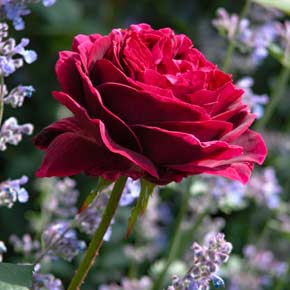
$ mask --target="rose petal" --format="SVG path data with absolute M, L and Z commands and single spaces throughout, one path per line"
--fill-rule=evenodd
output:
M 201 142 L 193 135 L 175 131 L 170 131 L 155 127 L 140 125 L 134 125 L 132 128 L 140 140 L 143 146 L 144 154 L 146 156 L 156 164 L 167 165 L 168 168 L 179 169 L 179 165 L 182 168 L 190 167 L 192 163 L 198 166 L 203 160 L 207 161 L 208 159 L 219 160 L 229 159 L 242 153 L 242 148 L 238 146 L 231 146 L 226 143 L 221 141 Z M 178 165 L 173 167 L 172 165 Z
M 141 92 L 131 87 L 115 83 L 107 83 L 97 87 L 102 97 L 104 103 L 108 109 L 123 120 L 128 124 L 147 124 L 147 122 L 154 122 L 171 120 L 174 121 L 193 121 L 208 120 L 209 118 L 205 110 L 197 106 L 187 104 L 177 99 L 162 97 L 156 97 L 145 92 Z

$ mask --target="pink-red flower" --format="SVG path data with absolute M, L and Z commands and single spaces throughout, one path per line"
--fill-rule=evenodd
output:
M 243 91 L 234 86 L 230 75 L 223 73 L 218 67 L 207 60 L 200 51 L 193 47 L 191 40 L 183 34 L 177 35 L 169 28 L 154 30 L 148 24 L 131 25 L 128 29 L 115 29 L 108 35 L 103 36 L 99 34 L 75 36 L 71 51 L 62 51 L 56 66 L 56 72 L 62 91 L 52 92 L 56 100 L 65 106 L 72 112 L 74 116 L 57 121 L 41 131 L 35 139 L 36 146 L 46 152 L 41 168 L 37 171 L 37 176 L 41 177 L 74 175 L 83 172 L 88 175 L 99 176 L 114 180 L 120 175 L 146 179 L 158 184 L 165 184 L 174 181 L 178 181 L 189 175 L 205 173 L 225 176 L 246 183 L 255 163 L 261 164 L 265 160 L 266 148 L 261 135 L 249 129 L 255 118 L 241 99 Z

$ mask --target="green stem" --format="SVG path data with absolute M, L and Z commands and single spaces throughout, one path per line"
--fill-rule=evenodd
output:
M 4 76 L 2 75 L 0 75 L 0 87 L 1 85 L 0 90 L 0 126 L 2 123 L 4 108 L 4 101 L 3 97 L 4 93 Z
M 275 109 L 283 97 L 286 90 L 290 75 L 290 68 L 286 66 L 283 66 L 282 71 L 281 69 L 280 75 L 273 90 L 272 90 L 270 102 L 266 107 L 266 109 L 263 118 L 259 120 L 259 121 L 256 126 L 257 131 L 258 130 L 262 130 L 264 129 L 271 118 Z
M 153 285 L 152 290 L 160 290 L 163 285 L 165 277 L 170 266 L 175 259 L 177 255 L 179 248 L 181 239 L 182 227 L 181 227 L 183 219 L 185 215 L 187 210 L 190 197 L 190 179 L 189 178 L 188 183 L 189 183 L 187 187 L 185 192 L 183 194 L 183 198 L 176 222 L 175 229 L 173 236 L 173 238 L 170 245 L 169 252 L 166 262 L 163 268 L 155 280 Z
M 241 11 L 238 22 L 236 31 L 235 31 L 233 36 L 232 39 L 230 39 L 224 63 L 223 62 L 222 69 L 223 71 L 228 72 L 230 69 L 231 64 L 233 55 L 235 50 L 236 45 L 235 41 L 236 37 L 239 33 L 241 20 L 245 18 L 246 14 L 247 14 L 250 7 L 251 1 L 252 0 L 246 0 L 242 10 Z
M 230 68 L 233 55 L 233 54 L 235 50 L 235 42 L 234 40 L 230 40 L 229 43 L 227 50 L 226 55 L 224 62 L 222 66 L 222 70 L 226 72 L 228 72 Z
M 120 177 L 115 184 L 110 197 L 101 221 L 99 226 L 94 235 L 86 252 L 84 257 L 79 266 L 67 290 L 80 290 L 80 288 L 91 267 L 93 266 L 95 259 L 98 254 L 103 242 L 103 238 L 107 230 L 110 225 L 115 213 L 119 203 L 127 178 L 125 177 Z

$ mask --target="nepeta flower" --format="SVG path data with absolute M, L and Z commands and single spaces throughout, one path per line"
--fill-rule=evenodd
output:
M 221 33 L 231 40 L 235 39 L 239 34 L 244 33 L 248 31 L 249 21 L 250 20 L 246 19 L 239 20 L 239 15 L 235 14 L 230 15 L 224 8 L 219 8 L 217 11 L 217 18 L 212 21 L 213 26 L 217 28 Z
M 66 221 L 60 221 L 55 223 L 48 226 L 44 231 L 42 235 L 43 240 L 45 248 L 49 248 L 48 255 L 55 257 L 61 257 L 66 260 L 70 261 L 83 250 L 86 246 L 85 242 L 77 239 L 76 231 L 72 229 L 70 223 Z
M 25 256 L 30 255 L 31 255 L 40 249 L 40 242 L 37 240 L 33 240 L 30 234 L 24 234 L 22 238 L 23 239 L 21 239 L 14 234 L 10 236 L 9 240 L 13 247 L 15 252 L 24 254 Z
M 13 25 L 16 30 L 22 30 L 25 28 L 25 24 L 23 18 L 23 16 L 25 16 L 31 13 L 30 9 L 28 8 L 28 4 L 35 2 L 39 2 L 39 0 L 1 0 L 0 3 L 0 18 L 6 20 L 6 19 L 12 21 Z M 57 0 L 42 0 L 42 4 L 46 7 L 52 6 L 56 1 Z
M 79 192 L 76 188 L 76 181 L 68 177 L 63 178 L 65 179 L 49 178 L 51 179 L 38 180 L 38 189 L 44 193 L 44 198 L 42 205 L 46 212 L 50 213 L 53 218 L 60 219 L 64 219 L 73 218 L 76 214 L 78 209 L 77 209 L 76 205 L 79 194 Z
M 33 63 L 37 58 L 37 53 L 33 50 L 28 50 L 24 48 L 29 44 L 29 39 L 23 38 L 17 46 L 15 39 L 11 38 L 6 39 L 8 40 L 2 40 L 0 43 L 0 72 L 6 77 L 10 75 L 23 65 L 23 60 L 29 64 Z M 20 57 L 15 57 L 16 56 L 22 56 Z
M 3 241 L 0 240 L 0 264 L 3 260 L 3 252 L 4 254 L 7 250 L 7 249 Z
M 46 7 L 47 7 L 51 6 L 55 4 L 56 0 L 42 0 L 43 5 Z
M 23 30 L 25 26 L 22 16 L 26 16 L 26 15 L 30 14 L 30 10 L 27 7 L 25 2 L 23 1 L 6 0 L 2 0 L 2 5 L 4 10 L 5 16 L 7 19 L 12 21 L 13 25 L 16 30 Z
M 94 200 L 90 205 L 76 216 L 76 221 L 81 231 L 85 232 L 86 234 L 91 235 L 95 232 L 99 225 L 101 221 L 103 213 L 109 199 L 109 194 L 108 196 L 107 192 L 101 191 L 103 192 L 98 193 L 97 197 Z M 107 231 L 104 237 L 104 240 L 107 241 L 110 239 L 111 233 L 112 231 L 110 226 Z
M 29 123 L 23 124 L 24 125 L 19 125 L 16 118 L 12 117 L 11 117 L 5 121 L 2 126 L 0 130 L 0 151 L 5 151 L 7 148 L 7 144 L 16 145 L 22 140 L 22 135 L 31 135 L 33 131 L 33 125 Z
M 146 276 L 145 276 L 140 279 L 141 280 L 134 279 L 130 279 L 126 278 L 122 279 L 121 284 L 120 286 L 116 284 L 108 285 L 100 285 L 102 286 L 98 289 L 101 290 L 146 290 L 151 289 L 152 285 L 152 282 L 150 278 Z
M 9 92 L 9 94 L 5 96 L 5 93 L 3 99 L 5 104 L 10 104 L 13 108 L 22 106 L 25 99 L 26 98 L 30 98 L 35 90 L 34 89 L 32 86 L 26 86 L 20 85 L 18 86 Z
M 55 278 L 52 274 L 43 274 L 39 272 L 40 270 L 40 266 L 38 263 L 35 267 L 35 272 L 33 273 L 32 280 L 32 290 L 63 290 L 64 288 L 60 279 Z
M 0 206 L 3 206 L 12 207 L 14 203 L 18 200 L 19 202 L 23 203 L 27 202 L 29 197 L 27 192 L 25 188 L 21 187 L 28 182 L 28 176 L 22 176 L 20 179 L 10 180 L 0 183 Z
M 280 204 L 280 194 L 282 191 L 282 189 L 278 182 L 274 168 L 268 167 L 262 170 L 254 172 L 254 173 L 247 187 L 247 195 L 252 198 L 256 200 L 259 204 L 263 204 L 272 209 L 274 208 L 278 208 Z
M 130 178 L 128 178 L 119 203 L 121 207 L 122 206 L 125 206 L 130 204 L 136 199 L 139 197 L 141 187 L 139 179 L 134 181 L 134 180 Z
M 244 90 L 243 100 L 249 107 L 251 111 L 255 114 L 258 119 L 262 117 L 264 112 L 264 108 L 263 105 L 267 104 L 269 100 L 269 96 L 265 94 L 261 95 L 257 95 L 252 91 L 252 87 L 254 83 L 254 82 L 253 78 L 249 77 L 244 77 L 235 84 L 239 87 Z
M 224 240 L 224 234 L 219 233 L 214 236 L 210 237 L 207 241 L 205 246 L 202 246 L 195 242 L 192 247 L 193 254 L 193 258 L 192 265 L 190 269 L 185 276 L 181 278 L 177 276 L 173 276 L 172 285 L 168 286 L 168 290 L 208 290 L 210 280 L 216 286 L 220 286 L 225 285 L 223 281 L 217 274 L 220 266 L 228 260 L 230 254 L 232 249 L 232 244 Z
M 235 14 L 230 14 L 223 8 L 219 8 L 217 11 L 217 18 L 213 20 L 213 24 L 219 31 L 223 35 L 228 39 L 235 42 L 235 45 L 239 48 L 242 53 L 250 53 L 251 60 L 257 65 L 266 57 L 268 56 L 268 49 L 271 43 L 276 39 L 277 35 L 277 29 L 276 29 L 273 21 L 260 24 L 253 25 L 249 19 L 239 19 L 239 16 Z

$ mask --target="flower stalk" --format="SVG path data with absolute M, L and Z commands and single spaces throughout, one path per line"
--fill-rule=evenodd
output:
M 127 179 L 126 177 L 120 177 L 116 182 L 113 189 L 99 226 L 94 235 L 86 252 L 84 257 L 79 266 L 67 289 L 68 290 L 79 290 L 87 275 L 91 267 L 92 267 L 102 245 L 104 236 L 107 230 L 110 225 L 115 213 L 119 203 L 124 187 L 126 183 Z
M 230 69 L 233 56 L 236 46 L 236 37 L 239 33 L 241 20 L 247 15 L 249 9 L 251 4 L 251 0 L 246 0 L 243 8 L 239 16 L 237 27 L 233 36 L 232 39 L 229 40 L 228 48 L 227 49 L 226 56 L 224 62 L 222 66 L 222 70 L 226 72 L 228 72 Z
M 287 88 L 288 83 L 290 78 L 290 67 L 288 66 L 283 66 L 282 71 L 281 69 L 280 75 L 273 90 L 271 95 L 270 102 L 266 107 L 264 115 L 262 119 L 258 122 L 256 127 L 258 131 L 265 129 L 265 128 L 272 116 L 274 111 L 279 103 L 283 97 Z

